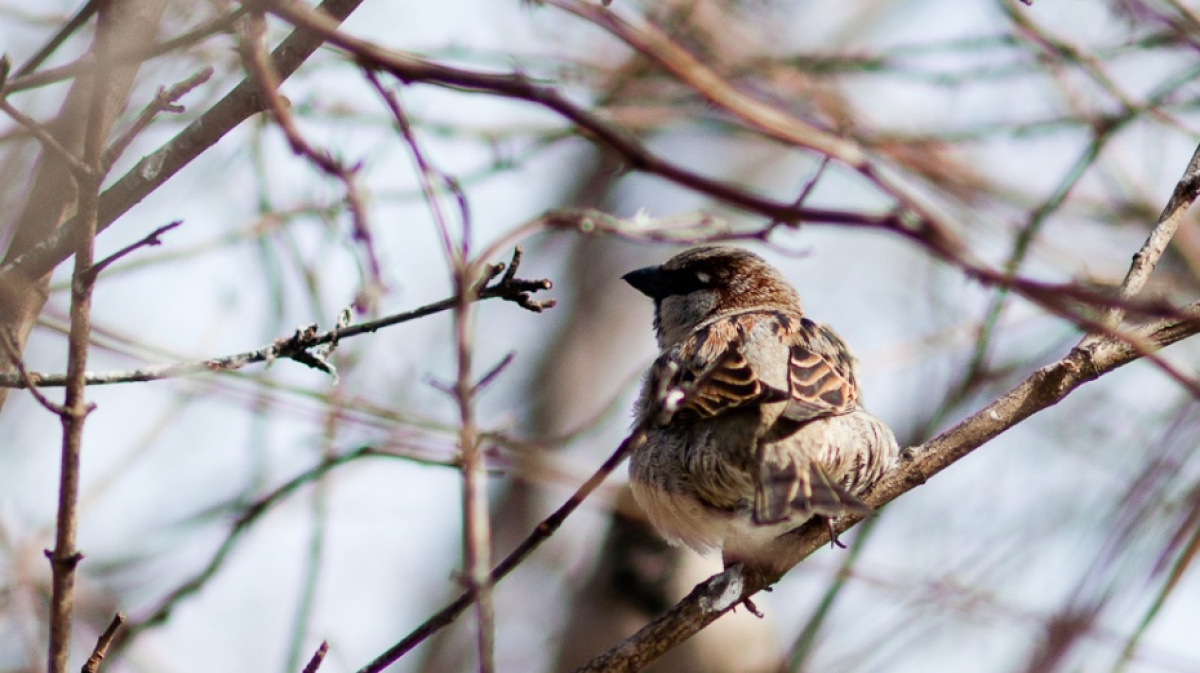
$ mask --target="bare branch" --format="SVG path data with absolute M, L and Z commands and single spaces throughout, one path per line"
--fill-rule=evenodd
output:
M 453 268 L 459 272 L 466 263 L 470 235 L 466 207 L 463 208 L 462 225 L 462 255 L 453 243 L 448 222 L 442 210 L 438 197 L 438 191 L 434 184 L 435 179 L 444 186 L 454 190 L 458 187 L 455 182 L 439 171 L 435 170 L 426 158 L 397 95 L 382 84 L 373 70 L 366 69 L 365 73 L 368 80 L 383 99 L 416 165 L 418 179 L 428 207 L 434 220 L 441 238 L 444 254 L 451 260 Z M 465 196 L 459 191 L 455 194 L 461 204 L 465 204 Z
M 177 220 L 160 227 L 138 241 L 108 256 L 91 267 L 91 273 L 93 277 L 97 275 L 113 263 L 142 247 L 157 246 L 161 244 L 159 236 L 181 225 L 183 221 Z
M 78 188 L 76 202 L 77 213 L 83 227 L 76 241 L 70 308 L 70 323 L 65 398 L 61 415 L 62 437 L 54 550 L 48 553 L 52 574 L 52 587 L 47 670 L 51 673 L 65 673 L 70 648 L 76 567 L 82 556 L 76 549 L 81 452 L 84 422 L 91 409 L 85 398 L 85 380 L 91 333 L 91 311 L 95 278 L 92 271 L 101 178 L 100 163 L 107 123 L 108 88 L 113 85 L 97 77 L 92 81 L 83 148 L 83 162 L 88 171 L 75 174 Z M 92 48 L 103 63 L 117 13 L 113 5 L 107 4 L 99 9 L 98 39 Z
M 1200 195 L 1200 146 L 1198 146 L 1176 186 L 1156 225 L 1140 250 L 1134 255 L 1132 263 L 1121 285 L 1118 296 L 1127 301 L 1139 295 L 1183 220 L 1186 213 Z M 1118 306 L 1110 309 L 1104 321 L 1107 327 L 1116 328 L 1124 317 L 1123 309 Z
M 39 123 L 13 107 L 6 99 L 0 98 L 0 109 L 29 131 L 41 144 L 48 151 L 64 162 L 70 168 L 71 172 L 76 178 L 89 175 L 93 169 L 58 142 L 50 131 Z
M 92 652 L 87 661 L 82 668 L 82 673 L 98 673 L 99 667 L 101 663 L 107 654 L 110 645 L 116 635 L 118 630 L 125 621 L 125 615 L 118 612 L 105 630 L 100 636 Z
M 328 644 L 325 640 L 320 645 L 304 668 L 302 673 L 317 673 L 328 651 Z
M 473 393 L 477 394 L 494 382 L 500 375 L 513 361 L 516 355 L 516 351 L 510 351 L 503 359 L 483 376 L 480 379 L 473 387 Z
M 102 385 L 157 380 L 206 373 L 237 370 L 250 364 L 287 358 L 329 373 L 328 365 L 321 354 L 311 352 L 314 348 L 420 318 L 453 308 L 459 299 L 452 297 L 413 310 L 319 333 L 314 326 L 298 330 L 290 337 L 281 338 L 254 350 L 210 359 L 153 366 L 135 370 L 85 375 L 86 385 Z M 532 301 L 528 293 L 552 288 L 552 283 L 547 279 L 533 280 L 506 278 L 497 283 L 480 288 L 471 296 L 470 301 L 498 299 L 512 302 L 528 310 L 539 312 L 554 305 L 553 300 Z M 67 377 L 62 374 L 46 374 L 27 372 L 25 376 L 19 374 L 0 374 L 0 387 L 23 388 L 32 385 L 42 387 L 60 387 L 66 385 Z
M 353 238 L 361 245 L 366 258 L 370 286 L 360 294 L 364 312 L 373 306 L 382 285 L 382 275 L 369 226 L 365 206 L 355 180 L 356 167 L 346 167 L 328 151 L 314 147 L 302 136 L 290 112 L 290 105 L 278 91 L 282 80 L 266 50 L 265 39 L 265 21 L 261 11 L 251 11 L 246 28 L 239 42 L 239 50 L 247 71 L 257 84 L 261 95 L 278 126 L 283 132 L 294 154 L 306 159 L 319 169 L 342 184 L 346 194 L 346 202 L 351 215 Z
M 36 375 L 31 375 L 26 368 L 20 353 L 11 334 L 7 330 L 0 332 L 0 343 L 3 347 L 11 363 L 24 387 L 29 390 L 37 402 L 53 414 L 61 416 L 66 413 L 64 407 L 46 398 L 39 389 L 35 379 Z

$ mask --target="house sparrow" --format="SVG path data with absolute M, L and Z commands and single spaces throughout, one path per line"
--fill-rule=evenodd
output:
M 654 326 L 661 352 L 647 376 L 637 407 L 639 423 L 648 428 L 646 442 L 633 452 L 630 465 L 632 491 L 653 525 L 668 539 L 702 552 L 721 548 L 727 565 L 737 562 L 769 563 L 769 549 L 776 538 L 815 517 L 830 519 L 849 514 L 868 514 L 872 509 L 857 497 L 896 463 L 899 449 L 890 428 L 861 408 L 853 361 L 843 341 L 830 329 L 803 317 L 799 295 L 778 271 L 755 254 L 732 247 L 698 247 L 679 254 L 662 265 L 635 270 L 622 278 L 655 302 Z M 668 400 L 679 405 L 666 423 L 659 421 Z

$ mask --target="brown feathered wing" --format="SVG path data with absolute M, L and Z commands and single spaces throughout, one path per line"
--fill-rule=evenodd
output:
M 812 445 L 812 438 L 793 437 L 801 428 L 815 420 L 852 411 L 858 406 L 858 389 L 848 351 L 839 338 L 830 330 L 807 319 L 801 319 L 794 329 L 783 337 L 789 345 L 789 377 L 788 404 L 775 423 L 760 440 L 757 452 L 758 472 L 754 508 L 754 520 L 761 524 L 776 523 L 790 518 L 803 519 L 816 515 L 832 518 L 848 514 L 867 514 L 871 508 L 836 482 L 813 455 L 819 447 Z
M 868 513 L 872 509 L 832 479 L 813 456 L 799 454 L 782 443 L 813 420 L 850 412 L 858 406 L 858 390 L 847 348 L 832 331 L 805 318 L 780 313 L 771 315 L 745 314 L 721 320 L 696 331 L 671 357 L 680 366 L 670 385 L 683 387 L 688 393 L 673 419 L 678 422 L 710 418 L 760 405 L 787 401 L 787 406 L 771 426 L 759 437 L 755 453 L 757 468 L 753 518 L 757 523 L 770 524 L 794 517 L 800 519 L 816 514 L 832 518 L 850 513 Z M 746 334 L 762 319 L 773 320 L 773 333 L 788 346 L 787 391 L 771 386 L 760 379 L 743 353 Z M 688 366 L 697 362 L 711 363 L 705 367 Z

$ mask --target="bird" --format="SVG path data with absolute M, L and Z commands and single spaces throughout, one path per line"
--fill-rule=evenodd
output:
M 629 468 L 631 490 L 650 522 L 669 542 L 706 553 L 720 549 L 727 567 L 735 563 L 770 564 L 776 539 L 819 516 L 829 522 L 845 515 L 869 515 L 873 510 L 859 497 L 898 462 L 899 449 L 890 427 L 862 408 L 854 361 L 846 344 L 833 330 L 804 316 L 799 294 L 779 271 L 753 252 L 729 246 L 702 246 L 683 251 L 660 265 L 637 269 L 621 278 L 654 301 L 654 328 L 660 353 L 646 375 L 635 407 L 637 427 L 643 428 L 645 440 L 632 449 Z

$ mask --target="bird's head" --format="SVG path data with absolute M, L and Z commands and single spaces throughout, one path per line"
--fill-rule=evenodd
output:
M 798 294 L 778 271 L 754 253 L 737 248 L 722 246 L 705 246 L 691 249 L 677 255 L 661 265 L 642 268 L 624 275 L 623 280 L 655 301 L 655 328 L 661 348 L 679 342 L 702 324 L 711 319 L 757 309 L 776 310 L 799 313 L 801 306 Z

